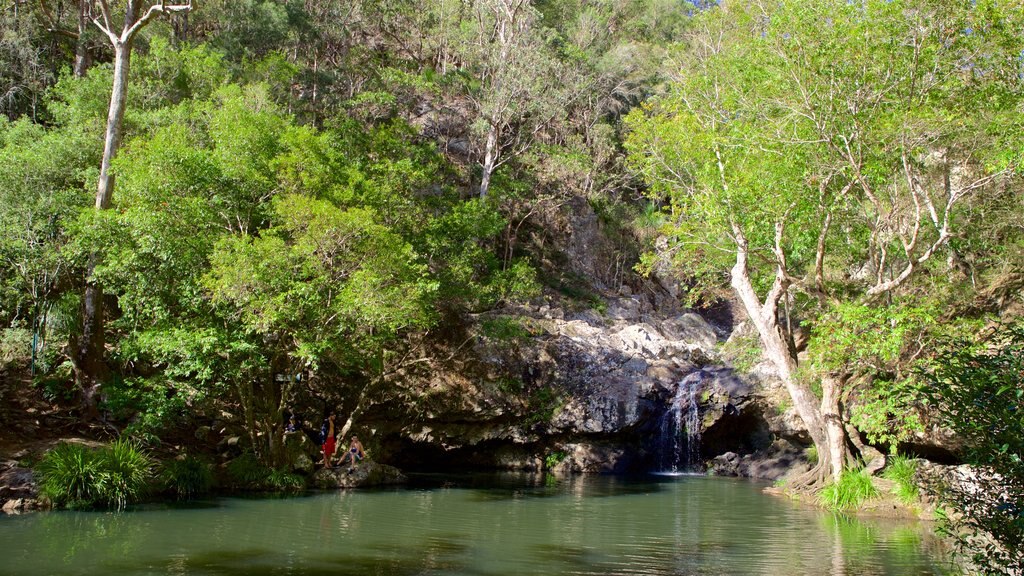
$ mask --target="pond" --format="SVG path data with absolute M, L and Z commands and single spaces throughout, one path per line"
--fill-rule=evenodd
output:
M 416 476 L 411 485 L 397 489 L 332 492 L 287 498 L 221 498 L 185 506 L 146 506 L 124 513 L 62 512 L 0 518 L 0 574 L 35 575 L 414 575 L 598 575 L 621 574 L 668 575 L 819 575 L 945 574 L 949 567 L 928 524 L 842 518 L 761 493 L 765 484 L 743 480 L 694 476 L 642 477 L 587 476 L 557 479 L 549 475 Z

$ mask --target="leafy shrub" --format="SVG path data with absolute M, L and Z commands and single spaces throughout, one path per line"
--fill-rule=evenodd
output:
M 897 454 L 892 454 L 887 459 L 887 465 L 881 476 L 885 478 L 893 481 L 897 484 L 894 490 L 895 495 L 902 501 L 906 503 L 912 503 L 917 501 L 919 494 L 919 489 L 915 481 L 915 476 L 917 468 L 917 462 L 905 456 Z
M 99 451 L 99 456 L 102 469 L 108 476 L 108 503 L 119 509 L 123 508 L 127 503 L 137 501 L 143 494 L 152 476 L 153 468 L 153 460 L 142 449 L 139 444 L 131 440 L 122 438 L 115 441 L 109 446 Z
M 269 472 L 265 479 L 264 484 L 265 488 L 276 491 L 293 492 L 297 492 L 305 490 L 306 486 L 305 479 L 301 476 L 282 469 L 274 469 Z
M 500 316 L 493 318 L 484 320 L 481 324 L 481 331 L 486 337 L 501 340 L 510 340 L 525 339 L 531 336 L 530 330 L 525 326 L 520 318 L 509 316 Z
M 940 503 L 950 511 L 943 531 L 953 539 L 957 553 L 968 559 L 979 574 L 1024 574 L 1024 476 L 1024 389 L 1021 385 L 1021 376 L 1024 372 L 1024 323 L 1000 327 L 978 341 L 960 340 L 941 342 L 932 369 L 922 374 L 929 385 L 922 390 L 924 398 L 937 413 L 937 418 L 964 442 L 964 461 L 974 467 L 969 482 L 953 481 L 940 477 L 928 478 L 929 489 L 937 492 Z
M 174 494 L 181 499 L 188 499 L 209 492 L 213 484 L 213 474 L 210 465 L 206 462 L 196 457 L 188 455 L 183 458 L 170 460 L 163 463 L 160 478 L 160 482 L 164 490 Z
M 151 476 L 152 460 L 138 445 L 129 440 L 119 440 L 102 449 L 92 449 L 78 444 L 60 443 L 44 455 L 35 469 L 40 478 L 40 493 L 58 507 L 81 508 L 104 506 L 121 509 L 127 504 L 138 500 L 143 494 Z
M 870 476 L 865 470 L 849 470 L 843 472 L 839 480 L 828 485 L 819 493 L 819 503 L 829 509 L 836 511 L 855 509 L 859 507 L 870 498 L 876 497 L 879 493 L 873 484 Z
M 236 487 L 254 490 L 265 490 L 291 492 L 304 490 L 306 486 L 305 479 L 301 476 L 282 469 L 272 469 L 265 466 L 249 451 L 228 463 L 227 468 L 228 475 Z
M 252 452 L 247 452 L 227 463 L 227 473 L 232 482 L 238 487 L 258 489 L 262 487 L 270 472 L 270 470 L 261 464 Z
M 566 459 L 567 455 L 564 451 L 558 451 L 548 454 L 545 458 L 544 465 L 546 469 L 550 470 L 555 468 L 559 464 Z
M 95 451 L 78 444 L 60 443 L 46 453 L 34 470 L 39 477 L 40 493 L 57 507 L 76 508 L 92 506 L 104 500 L 106 489 L 106 478 L 102 471 Z

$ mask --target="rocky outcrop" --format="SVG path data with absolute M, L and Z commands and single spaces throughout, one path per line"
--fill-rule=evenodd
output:
M 353 467 L 337 467 L 318 470 L 312 477 L 312 482 L 315 487 L 322 489 L 354 488 L 406 483 L 406 477 L 400 470 L 392 466 L 381 464 L 373 461 L 365 460 Z
M 5 514 L 17 514 L 40 509 L 42 505 L 38 499 L 38 490 L 33 473 L 31 469 L 21 467 L 16 461 L 0 462 L 0 507 Z
M 725 366 L 719 350 L 726 332 L 693 311 L 681 310 L 661 315 L 647 299 L 636 296 L 617 296 L 604 300 L 598 308 L 576 309 L 554 300 L 477 316 L 478 335 L 468 356 L 480 360 L 475 369 L 432 371 L 417 401 L 421 414 L 397 419 L 392 406 L 363 423 L 376 431 L 386 459 L 408 468 L 492 467 L 520 470 L 556 469 L 561 472 L 623 472 L 657 468 L 658 437 L 665 414 L 682 382 L 695 382 L 700 414 L 701 457 L 705 459 L 730 451 L 746 454 L 770 448 L 777 436 L 798 440 L 801 432 L 773 394 L 778 387 L 768 375 L 742 376 Z M 485 327 L 498 323 L 516 325 L 525 333 L 510 337 L 489 336 Z M 387 418 L 405 424 L 400 430 L 389 429 Z M 760 468 L 751 466 L 745 468 L 759 474 Z

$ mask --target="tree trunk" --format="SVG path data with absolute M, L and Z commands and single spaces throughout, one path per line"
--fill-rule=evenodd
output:
M 87 281 L 82 304 L 82 333 L 74 349 L 76 376 L 83 391 L 83 406 L 88 414 L 97 415 L 98 389 L 107 372 L 104 357 L 104 299 L 102 287 L 93 277 L 98 258 L 94 255 L 90 260 L 87 272 Z M 102 162 L 95 204 L 95 210 L 104 210 L 110 207 L 114 188 L 114 176 L 111 170 L 111 164 L 121 143 L 123 118 L 126 106 L 127 88 L 130 60 L 131 46 L 129 42 L 115 44 L 115 56 L 113 85 L 109 107 Z
M 89 27 L 88 7 L 89 3 L 85 0 L 79 0 L 78 5 L 79 14 L 78 17 L 78 33 L 76 41 L 73 73 L 76 78 L 80 78 L 84 77 L 92 63 L 91 55 L 88 48 L 87 39 L 87 31 Z
M 114 176 L 111 170 L 111 164 L 121 144 L 123 119 L 126 107 L 127 93 L 127 84 L 130 67 L 131 41 L 115 44 L 114 75 L 104 143 L 104 149 L 95 206 L 98 210 L 104 210 L 110 206 L 114 189 Z
M 784 336 L 776 313 L 778 302 L 770 300 L 781 295 L 769 296 L 769 301 L 762 304 L 759 300 L 753 286 L 747 265 L 747 245 L 741 234 L 737 234 L 737 260 L 731 271 L 731 284 L 756 330 L 765 349 L 766 356 L 775 367 L 793 402 L 798 414 L 805 425 L 818 451 L 820 461 L 824 467 L 823 474 L 835 476 L 842 470 L 843 460 L 835 460 L 831 447 L 829 431 L 818 400 L 811 389 L 794 377 L 797 365 L 787 340 Z M 838 397 L 834 400 L 838 406 Z M 842 423 L 837 420 L 840 428 Z
M 486 197 L 489 188 L 491 177 L 495 169 L 495 165 L 497 161 L 498 145 L 498 127 L 491 123 L 488 130 L 482 167 L 482 176 L 479 195 L 482 198 Z
M 825 424 L 827 438 L 829 471 L 833 481 L 838 481 L 848 456 L 846 431 L 841 417 L 840 406 L 840 398 L 843 384 L 842 380 L 830 375 L 822 379 L 822 394 L 821 409 Z M 819 457 L 822 457 L 819 446 Z

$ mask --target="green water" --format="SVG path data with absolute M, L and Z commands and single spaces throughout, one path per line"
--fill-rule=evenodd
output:
M 498 477 L 421 478 L 412 486 L 394 490 L 333 492 L 285 499 L 226 498 L 186 507 L 151 506 L 125 513 L 60 512 L 0 518 L 0 574 L 25 575 L 123 574 L 200 575 L 524 575 L 697 574 L 806 575 L 942 574 L 947 570 L 927 525 L 841 519 L 760 493 L 764 485 L 741 480 L 698 477 L 659 478 L 580 477 L 557 481 L 551 477 L 506 475 Z

